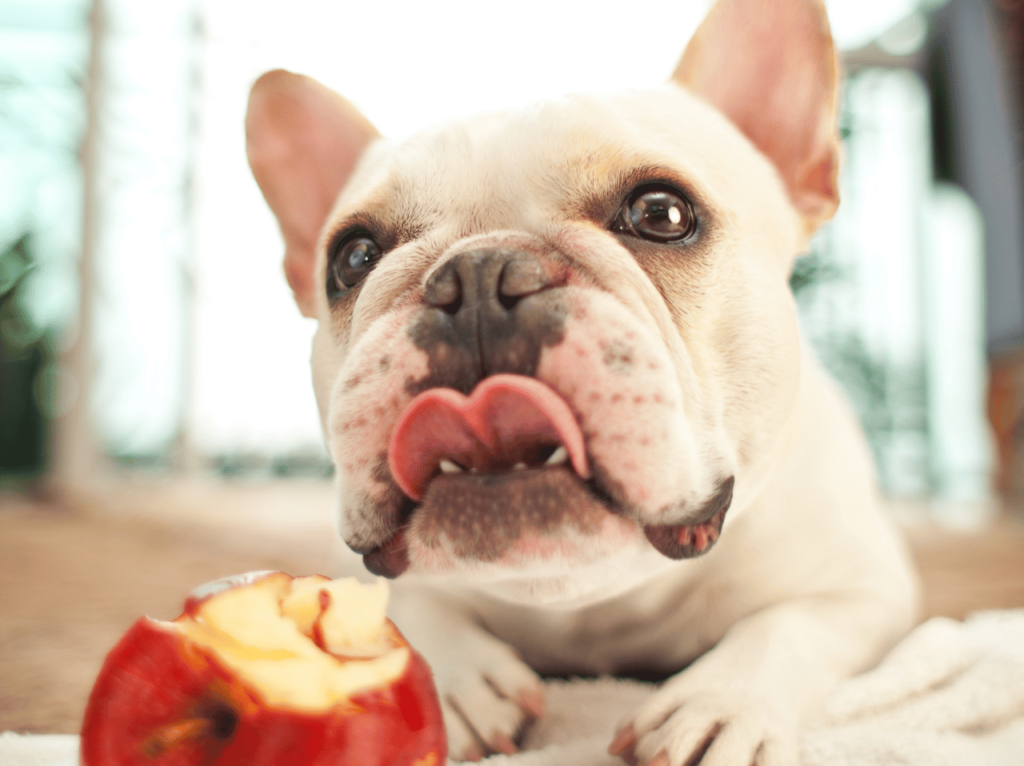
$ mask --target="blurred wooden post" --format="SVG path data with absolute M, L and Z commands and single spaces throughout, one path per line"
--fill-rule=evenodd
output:
M 195 209 L 196 169 L 198 161 L 199 125 L 201 121 L 198 98 L 189 98 L 183 107 L 189 110 L 188 161 L 185 184 L 182 192 L 186 219 L 182 224 L 187 230 L 187 250 L 180 263 L 183 276 L 182 310 L 183 314 L 183 353 L 181 378 L 182 402 L 177 429 L 170 447 L 170 468 L 178 474 L 193 475 L 202 470 L 205 464 L 194 443 L 192 426 L 195 412 L 195 373 L 197 326 L 197 282 Z M 202 18 L 198 5 L 193 3 L 188 8 L 188 39 L 182 44 L 188 47 L 188 82 L 198 91 L 203 77 L 201 50 Z
M 90 15 L 90 50 L 85 88 L 86 102 L 86 126 L 80 149 L 80 162 L 83 178 L 82 235 L 78 265 L 79 297 L 76 316 L 66 331 L 60 350 L 56 417 L 53 422 L 51 479 L 58 498 L 67 499 L 100 477 L 106 463 L 92 420 L 90 403 L 95 360 L 91 349 L 94 299 L 94 269 L 98 240 L 101 205 L 98 181 L 98 169 L 101 140 L 104 81 L 104 54 L 105 20 L 103 0 L 92 0 Z

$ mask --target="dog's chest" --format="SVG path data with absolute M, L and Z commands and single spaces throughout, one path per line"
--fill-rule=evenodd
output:
M 673 671 L 683 667 L 717 643 L 737 617 L 728 606 L 736 601 L 728 597 L 729 583 L 702 570 L 701 562 L 689 562 L 650 579 L 643 585 L 610 599 L 578 609 L 565 609 L 519 605 L 480 596 L 472 600 L 487 629 L 516 649 L 530 666 L 543 673 L 592 675 Z

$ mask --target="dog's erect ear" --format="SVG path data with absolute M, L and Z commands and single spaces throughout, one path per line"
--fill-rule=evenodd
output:
M 839 143 L 836 122 L 838 78 L 838 64 L 824 6 L 820 0 L 719 0 L 691 39 L 671 79 L 706 99 L 729 117 L 750 140 L 776 165 L 794 204 L 806 222 L 809 231 L 833 215 L 838 204 Z
M 306 316 L 315 316 L 315 259 L 317 239 L 329 213 L 364 149 L 378 134 L 371 124 L 350 104 L 333 91 L 310 78 L 277 69 L 262 75 L 251 89 L 246 118 L 247 153 L 250 167 L 263 194 L 279 223 L 286 246 L 284 269 L 300 310 Z

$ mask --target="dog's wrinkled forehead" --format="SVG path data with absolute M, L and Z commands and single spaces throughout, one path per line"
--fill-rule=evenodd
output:
M 696 97 L 671 84 L 659 89 L 604 97 L 574 96 L 509 112 L 484 115 L 422 131 L 402 142 L 380 140 L 370 147 L 336 207 L 329 230 L 337 231 L 354 214 L 395 231 L 394 246 L 440 227 L 460 227 L 448 235 L 457 238 L 485 231 L 505 229 L 537 230 L 569 220 L 592 220 L 601 226 L 633 185 L 652 180 L 671 182 L 684 189 L 698 207 L 728 206 L 728 199 L 755 194 L 758 186 L 770 187 L 772 197 L 780 197 L 780 187 L 772 167 L 727 120 Z M 746 162 L 743 173 L 733 171 L 740 157 Z

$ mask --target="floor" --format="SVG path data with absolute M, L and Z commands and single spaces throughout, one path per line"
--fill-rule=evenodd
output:
M 280 569 L 297 573 L 321 572 L 333 576 L 358 572 L 361 564 L 337 540 L 333 530 L 331 488 L 325 482 L 230 483 L 210 480 L 163 484 L 151 481 L 122 483 L 76 500 L 74 511 L 9 495 L 0 495 L 0 731 L 11 729 L 24 732 L 76 732 L 91 684 L 107 651 L 134 620 L 143 613 L 168 620 L 178 614 L 184 594 L 194 585 L 231 573 L 259 569 Z M 915 524 L 907 535 L 923 577 L 926 616 L 943 615 L 959 618 L 977 609 L 1024 607 L 1024 524 L 1002 521 L 983 532 L 968 533 Z

